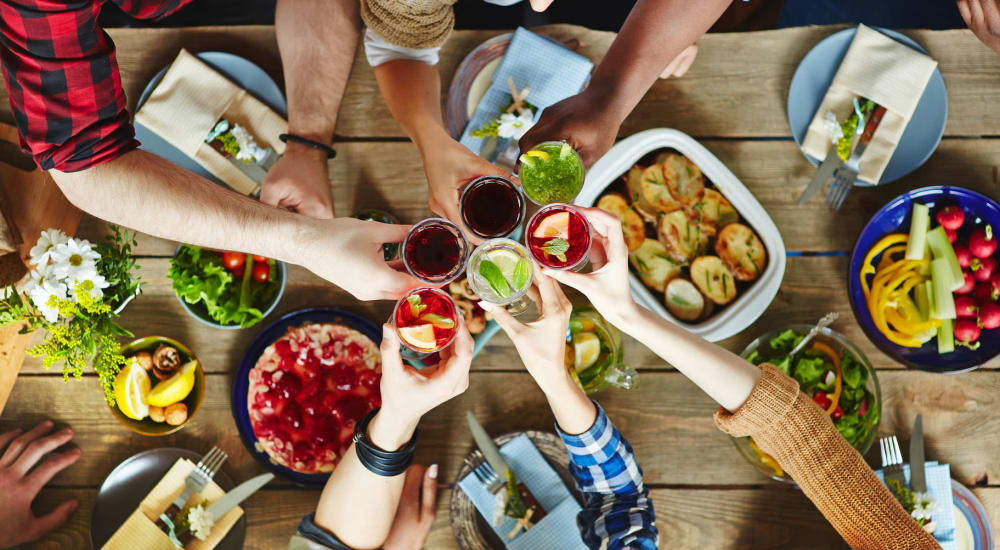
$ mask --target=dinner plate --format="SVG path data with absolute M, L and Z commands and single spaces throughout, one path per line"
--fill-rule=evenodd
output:
M 957 510 L 968 523 L 971 533 L 972 546 L 965 546 L 971 550 L 995 550 L 993 531 L 988 514 L 980 502 L 970 490 L 952 478 L 953 504 Z M 956 523 L 960 521 L 960 517 L 956 517 Z M 958 550 L 966 550 L 960 546 Z
M 796 143 L 801 146 L 809 125 L 824 97 L 856 32 L 857 28 L 848 28 L 831 35 L 812 48 L 800 63 L 793 76 L 789 90 L 787 109 L 789 123 Z M 922 165 L 935 150 L 943 135 L 947 118 L 948 102 L 944 81 L 940 69 L 936 68 L 878 184 L 889 183 L 905 176 Z M 898 32 L 878 27 L 878 31 L 916 50 L 926 54 L 926 50 L 913 40 Z M 815 167 L 821 161 L 803 153 Z M 858 179 L 855 186 L 869 186 L 873 184 Z
M 268 454 L 256 446 L 257 438 L 251 426 L 248 408 L 249 372 L 255 365 L 258 359 L 266 348 L 288 332 L 289 328 L 296 327 L 306 323 L 337 323 L 360 332 L 369 338 L 377 345 L 381 343 L 381 327 L 372 322 L 349 311 L 327 307 L 303 309 L 291 312 L 281 317 L 262 330 L 249 345 L 240 362 L 233 382 L 232 397 L 232 413 L 243 443 L 250 454 L 274 473 L 301 485 L 308 486 L 323 486 L 329 478 L 329 474 L 312 474 L 302 473 L 272 462 Z
M 476 108 L 490 86 L 492 77 L 512 38 L 514 33 L 506 33 L 494 37 L 482 43 L 470 52 L 462 61 L 456 70 L 449 88 L 446 106 L 446 117 L 450 134 L 458 141 Z
M 160 448 L 145 451 L 137 454 L 120 463 L 106 478 L 98 491 L 94 505 L 90 525 L 90 538 L 93 548 L 101 548 L 135 510 L 143 500 L 179 458 L 186 458 L 197 464 L 203 456 L 190 450 L 175 448 Z M 239 550 L 243 548 L 246 534 L 247 521 L 245 513 L 216 547 L 217 550 Z M 220 469 L 213 480 L 226 492 L 234 487 L 232 480 Z
M 249 92 L 271 108 L 282 117 L 286 116 L 287 105 L 283 92 L 265 71 L 247 59 L 225 52 L 202 52 L 195 55 L 218 72 Z M 223 183 L 194 160 L 148 129 L 138 122 L 134 122 L 135 137 L 141 143 L 140 148 L 155 154 L 183 168 L 217 183 Z M 136 109 L 138 111 L 163 77 L 167 69 L 166 66 L 156 74 L 147 85 L 140 97 Z

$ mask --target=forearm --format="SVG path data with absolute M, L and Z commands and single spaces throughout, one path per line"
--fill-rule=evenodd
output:
M 375 75 L 384 100 L 392 114 L 424 155 L 428 151 L 434 150 L 438 141 L 449 137 L 444 127 L 440 102 L 441 87 L 439 73 L 435 67 L 419 61 L 407 60 L 393 60 L 374 67 Z
M 333 534 L 342 542 L 353 548 L 362 549 L 379 548 L 388 535 L 397 509 L 405 478 L 403 474 L 392 477 L 379 476 L 369 471 L 359 460 L 354 444 L 347 452 L 332 474 L 323 491 L 315 515 L 315 523 Z M 397 421 L 398 416 L 382 409 L 369 424 L 368 439 L 379 448 L 390 451 L 403 447 L 412 437 L 417 424 Z
M 314 223 L 310 219 L 262 204 L 255 200 L 226 189 L 150 153 L 140 150 L 133 150 L 113 160 L 79 172 L 66 173 L 53 170 L 50 174 L 70 201 L 78 207 L 99 218 L 158 237 L 208 247 L 252 253 L 300 264 L 302 256 L 297 247 L 310 239 Z
M 564 432 L 571 435 L 577 435 L 585 432 L 592 427 L 597 416 L 597 411 L 594 404 L 571 378 L 563 365 L 558 365 L 545 369 L 546 373 L 557 373 L 549 379 L 539 379 L 538 383 L 544 393 L 559 427 Z
M 615 120 L 623 121 L 638 103 L 669 63 L 674 58 L 706 32 L 725 10 L 732 0 L 705 0 L 694 2 L 687 0 L 639 0 L 635 5 L 608 52 L 595 70 L 586 92 L 596 94 Z

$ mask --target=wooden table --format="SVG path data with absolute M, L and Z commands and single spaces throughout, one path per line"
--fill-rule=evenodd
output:
M 906 190 L 932 184 L 957 184 L 1000 199 L 1000 59 L 966 31 L 909 31 L 940 63 L 950 97 L 946 137 L 927 164 L 903 180 L 878 190 L 853 192 L 839 213 L 830 212 L 819 198 L 804 206 L 793 205 L 814 171 L 791 140 L 785 114 L 787 88 L 796 65 L 810 48 L 839 26 L 704 36 L 697 62 L 683 79 L 658 82 L 623 126 L 621 136 L 654 127 L 675 127 L 699 139 L 750 188 L 779 226 L 790 255 L 782 288 L 767 312 L 745 332 L 721 343 L 736 352 L 760 333 L 789 322 L 811 322 L 832 309 L 842 315 L 834 327 L 858 344 L 877 368 L 885 399 L 880 433 L 900 435 L 906 442 L 915 415 L 923 412 L 928 458 L 950 463 L 955 478 L 970 486 L 989 510 L 994 526 L 1000 527 L 1000 360 L 969 374 L 946 376 L 905 370 L 874 348 L 853 321 L 846 293 L 847 256 L 863 224 L 885 201 Z M 634 446 L 656 504 L 657 522 L 665 548 L 840 548 L 836 534 L 798 489 L 767 481 L 738 455 L 729 438 L 713 427 L 713 403 L 678 372 L 629 339 L 625 356 L 641 373 L 641 388 L 630 392 L 610 390 L 596 396 Z M 186 429 L 163 439 L 141 437 L 121 428 L 106 409 L 95 377 L 63 383 L 59 374 L 44 371 L 37 360 L 26 362 L 0 425 L 4 431 L 49 417 L 73 427 L 84 456 L 42 492 L 40 510 L 66 498 L 79 498 L 82 504 L 67 526 L 47 537 L 38 548 L 89 548 L 88 527 L 96 488 L 116 464 L 141 450 L 174 446 L 202 451 L 216 443 L 231 455 L 225 470 L 240 480 L 263 470 L 243 448 L 230 414 L 231 375 L 256 329 L 235 332 L 209 329 L 191 319 L 177 302 L 165 276 L 174 244 L 143 236 L 138 250 L 145 290 L 123 315 L 123 324 L 140 335 L 163 334 L 186 342 L 203 359 L 208 379 L 203 408 Z M 338 216 L 369 207 L 387 208 L 409 223 L 429 214 L 420 158 L 382 102 L 370 69 L 359 51 L 337 128 L 339 156 L 330 165 Z M 528 429 L 552 430 L 552 419 L 542 395 L 522 368 L 510 341 L 500 333 L 475 361 L 469 391 L 427 415 L 422 424 L 417 461 L 441 463 L 443 481 L 452 482 L 464 455 L 474 447 L 461 414 L 471 408 L 491 433 Z M 281 82 L 280 61 L 272 27 L 112 30 L 131 108 L 145 83 L 183 47 L 194 51 L 227 50 L 254 60 Z M 300 518 L 314 508 L 319 492 L 299 489 L 280 478 L 248 501 L 248 549 L 282 549 Z M 300 267 L 290 266 L 287 291 L 274 316 L 309 305 L 323 304 L 345 308 L 375 319 L 387 318 L 391 302 L 361 303 Z M 497 32 L 456 32 L 444 49 L 440 66 L 445 85 L 464 54 Z M 581 52 L 598 62 L 614 35 L 566 26 L 549 26 L 544 31 L 560 38 L 578 38 Z M 449 488 L 440 489 L 437 519 L 426 548 L 455 548 L 448 517 Z M 78 234 L 96 239 L 107 226 L 87 217 Z

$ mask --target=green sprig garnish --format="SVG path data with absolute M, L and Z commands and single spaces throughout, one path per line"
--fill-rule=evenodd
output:
M 554 238 L 544 243 L 542 250 L 548 254 L 556 257 L 562 262 L 567 262 L 566 252 L 569 250 L 570 246 L 569 242 L 561 238 Z
M 505 299 L 510 296 L 511 292 L 510 286 L 504 277 L 502 272 L 496 264 L 488 260 L 482 260 L 479 265 L 479 273 L 488 283 L 493 290 L 501 299 Z

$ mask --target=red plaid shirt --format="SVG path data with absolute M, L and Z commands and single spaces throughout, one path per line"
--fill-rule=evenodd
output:
M 103 2 L 98 0 L 0 0 L 0 58 L 14 116 L 20 135 L 22 148 L 31 154 L 42 169 L 55 169 L 68 172 L 82 170 L 114 158 L 138 146 L 126 107 L 126 99 L 120 80 L 113 41 L 99 26 L 97 20 Z M 125 12 L 136 18 L 152 19 L 170 15 L 192 0 L 111 0 Z

